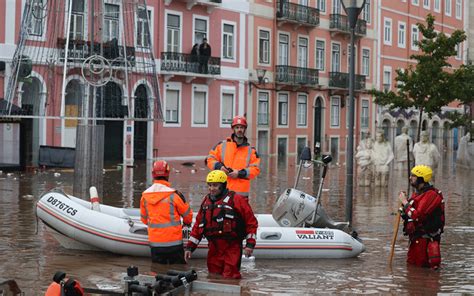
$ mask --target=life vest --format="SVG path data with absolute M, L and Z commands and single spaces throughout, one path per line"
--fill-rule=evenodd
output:
M 51 283 L 47 290 L 45 294 L 45 296 L 80 296 L 84 295 L 84 289 L 83 289 L 78 281 L 71 279 L 67 279 L 63 285 L 59 284 L 55 282 Z
M 235 192 L 229 190 L 226 196 L 214 202 L 211 200 L 210 195 L 207 195 L 201 205 L 202 214 L 202 218 L 198 226 L 199 228 L 203 228 L 203 234 L 207 239 L 220 238 L 234 239 L 243 240 L 245 236 L 245 224 L 242 218 L 234 209 L 234 196 Z

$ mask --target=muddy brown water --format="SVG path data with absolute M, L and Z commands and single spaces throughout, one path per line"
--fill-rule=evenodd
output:
M 435 185 L 444 192 L 446 207 L 446 226 L 442 241 L 442 268 L 438 271 L 406 266 L 407 239 L 400 234 L 395 250 L 393 266 L 389 269 L 388 262 L 398 190 L 407 188 L 404 172 L 392 171 L 388 188 L 355 188 L 354 193 L 353 225 L 366 245 L 366 251 L 356 258 L 346 259 L 278 260 L 261 260 L 257 258 L 255 262 L 244 262 L 242 268 L 243 279 L 239 281 L 228 281 L 208 279 L 205 260 L 194 259 L 186 268 L 197 270 L 200 279 L 241 285 L 245 295 L 329 294 L 403 294 L 474 293 L 474 196 L 473 173 L 455 168 L 452 155 L 445 155 L 442 164 L 437 170 Z M 35 202 L 43 192 L 56 187 L 72 193 L 73 175 L 72 170 L 56 170 L 50 169 L 43 172 L 0 174 L 0 262 L 1 278 L 15 279 L 26 295 L 42 295 L 56 270 L 62 270 L 81 281 L 83 286 L 95 288 L 120 287 L 120 277 L 129 265 L 137 265 L 141 273 L 163 273 L 168 268 L 151 262 L 148 258 L 138 258 L 99 252 L 73 251 L 61 247 L 44 225 L 35 218 Z M 252 184 L 251 204 L 256 213 L 270 213 L 277 198 L 287 187 L 292 187 L 297 169 L 295 158 L 278 159 L 273 157 L 262 159 L 262 173 Z M 139 206 L 140 193 L 147 187 L 147 165 L 138 163 L 135 168 L 118 169 L 111 165 L 104 175 L 104 186 L 103 203 L 120 207 Z M 179 161 L 172 161 L 173 172 L 171 178 L 172 184 L 186 194 L 194 210 L 198 209 L 202 197 L 206 191 L 204 180 L 207 170 L 202 161 L 195 161 L 195 166 L 185 166 Z M 322 203 L 329 215 L 337 221 L 342 221 L 344 217 L 344 198 L 345 166 L 334 166 L 330 168 L 325 183 Z M 298 187 L 309 193 L 314 193 L 319 185 L 317 169 L 303 169 Z

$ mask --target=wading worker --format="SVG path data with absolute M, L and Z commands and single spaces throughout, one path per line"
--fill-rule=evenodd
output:
M 192 210 L 182 194 L 178 191 L 170 187 L 171 185 L 168 181 L 170 172 L 170 168 L 167 162 L 163 160 L 154 161 L 152 172 L 154 181 L 153 185 L 143 192 L 140 203 L 141 222 L 148 225 L 148 233 L 151 250 L 152 261 L 164 264 L 186 263 L 183 259 L 184 253 L 181 218 L 184 224 L 191 224 L 193 215 Z
M 260 159 L 255 148 L 251 147 L 245 135 L 247 127 L 247 122 L 245 117 L 241 116 L 235 116 L 232 121 L 231 126 L 233 134 L 225 140 L 218 143 L 209 153 L 205 161 L 210 170 L 223 170 L 228 176 L 228 189 L 234 191 L 238 194 L 248 197 L 250 189 L 250 181 L 260 174 Z
M 207 259 L 208 273 L 219 274 L 226 278 L 232 278 L 237 279 L 241 278 L 240 270 L 242 251 L 247 257 L 252 255 L 256 242 L 256 234 L 258 226 L 257 220 L 248 202 L 248 199 L 231 191 L 226 187 L 227 176 L 223 171 L 217 170 L 213 170 L 207 176 L 206 181 L 208 185 L 209 193 L 204 198 L 192 229 L 185 253 L 185 257 L 186 261 L 191 258 L 191 254 L 197 247 L 203 236 L 207 238 L 209 247 Z M 243 240 L 246 239 L 246 244 L 243 249 Z
M 429 183 L 433 174 L 432 170 L 429 166 L 419 165 L 411 169 L 410 184 L 416 189 L 410 198 L 407 198 L 406 193 L 402 191 L 399 195 L 400 202 L 402 203 L 401 213 L 404 220 L 404 234 L 409 236 L 409 247 L 407 257 L 407 262 L 418 266 L 429 267 L 435 269 L 439 268 L 441 262 L 440 249 L 440 240 L 445 221 L 444 212 L 444 201 L 441 191 L 435 188 Z

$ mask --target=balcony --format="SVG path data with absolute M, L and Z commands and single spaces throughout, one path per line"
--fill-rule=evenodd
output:
M 331 88 L 342 89 L 348 89 L 349 87 L 349 75 L 348 73 L 338 72 L 329 72 L 329 87 Z M 355 75 L 355 90 L 358 91 L 365 90 L 366 76 L 362 75 Z
M 173 52 L 161 52 L 161 71 L 165 72 L 164 75 L 181 75 L 188 76 L 190 80 L 188 82 L 197 77 L 205 77 L 209 78 L 213 76 L 221 74 L 221 61 L 219 57 L 208 57 L 207 64 L 205 57 L 188 54 Z
M 330 25 L 329 27 L 331 32 L 339 33 L 350 34 L 350 31 L 348 19 L 346 15 L 336 14 L 331 14 L 330 17 Z M 355 35 L 362 36 L 366 36 L 367 32 L 367 23 L 365 20 L 359 19 L 358 18 L 355 30 Z
M 320 14 L 319 9 L 314 8 L 304 5 L 300 5 L 295 3 L 291 3 L 287 0 L 283 1 L 278 1 L 278 5 L 277 18 L 280 23 L 281 24 L 286 22 L 295 24 L 299 26 L 313 27 L 317 27 L 320 22 Z
M 318 86 L 319 78 L 318 80 L 319 71 L 316 69 L 305 68 L 288 66 L 276 65 L 276 74 L 275 83 L 283 85 L 287 85 L 299 87 L 310 87 L 315 88 Z
M 187 9 L 190 10 L 196 5 L 201 5 L 207 7 L 207 12 L 210 13 L 211 13 L 214 8 L 221 6 L 222 2 L 222 0 L 185 0 Z M 167 6 L 174 0 L 165 0 L 165 5 Z

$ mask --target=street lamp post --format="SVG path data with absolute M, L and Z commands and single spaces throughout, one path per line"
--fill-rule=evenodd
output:
M 354 142 L 354 106 L 355 70 L 355 30 L 357 23 L 357 19 L 365 4 L 365 0 L 341 0 L 344 9 L 348 17 L 350 32 L 350 41 L 351 45 L 350 52 L 349 85 L 349 104 L 348 109 L 349 115 L 347 151 L 346 168 L 346 192 L 345 209 L 346 219 L 352 226 L 352 210 L 353 188 L 353 170 L 354 172 L 353 164 Z

